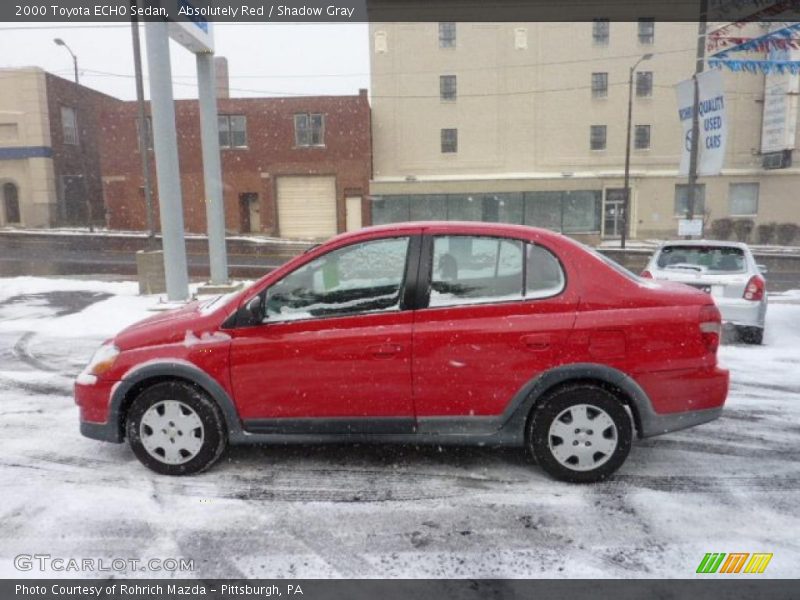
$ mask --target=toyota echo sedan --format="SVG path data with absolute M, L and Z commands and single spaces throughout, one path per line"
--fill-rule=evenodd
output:
M 120 444 L 125 438 L 140 461 L 156 472 L 172 475 L 196 473 L 214 464 L 229 443 L 391 442 L 413 444 L 467 444 L 521 447 L 530 452 L 545 472 L 565 481 L 593 483 L 616 471 L 628 456 L 633 436 L 648 437 L 704 423 L 719 416 L 727 394 L 729 373 L 716 365 L 722 318 L 710 295 L 680 284 L 642 279 L 567 237 L 540 229 L 500 224 L 436 222 L 381 226 L 341 235 L 293 259 L 245 290 L 149 318 L 122 331 L 99 349 L 74 386 L 84 436 Z
M 766 281 L 748 246 L 744 243 L 700 240 L 692 241 L 681 240 L 663 243 L 652 256 L 642 276 L 659 280 L 677 281 L 697 288 L 711 295 L 721 312 L 723 322 L 734 327 L 743 342 L 753 344 L 761 344 L 763 340 L 767 307 Z

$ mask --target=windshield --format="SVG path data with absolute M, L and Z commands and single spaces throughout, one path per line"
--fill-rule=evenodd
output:
M 662 269 L 685 270 L 701 272 L 741 273 L 746 270 L 745 259 L 743 249 L 736 247 L 704 246 L 685 245 L 681 246 L 667 246 L 662 249 L 657 260 L 657 266 Z

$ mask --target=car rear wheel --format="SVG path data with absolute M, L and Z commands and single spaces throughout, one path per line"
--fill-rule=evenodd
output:
M 223 419 L 218 407 L 205 393 L 190 384 L 182 382 L 162 382 L 145 389 L 133 402 L 129 410 L 126 425 L 129 444 L 135 455 L 145 466 L 159 473 L 169 475 L 183 475 L 201 472 L 216 462 L 226 447 L 227 437 Z
M 616 471 L 625 461 L 631 446 L 633 430 L 630 416 L 618 398 L 609 391 L 593 385 L 579 384 L 560 388 L 535 407 L 528 428 L 528 445 L 538 464 L 550 475 L 560 480 L 572 482 L 594 482 L 603 480 Z
M 738 330 L 739 337 L 745 344 L 761 345 L 763 342 L 764 329 L 759 327 L 740 327 Z

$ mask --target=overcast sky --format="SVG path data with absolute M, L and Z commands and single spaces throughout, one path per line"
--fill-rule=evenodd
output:
M 318 94 L 353 94 L 369 85 L 368 24 L 307 24 L 217 23 L 215 27 L 216 54 L 229 60 L 231 96 L 268 96 Z M 38 66 L 65 78 L 73 79 L 72 61 L 66 49 L 55 44 L 52 39 L 60 36 L 78 56 L 81 83 L 122 99 L 135 100 L 135 89 L 130 24 L 64 24 L 18 25 L 0 24 L 0 67 Z M 171 52 L 175 98 L 191 98 L 197 95 L 194 56 L 172 41 Z M 147 77 L 146 51 L 143 47 L 144 70 Z M 144 46 L 145 38 L 143 28 L 140 35 Z

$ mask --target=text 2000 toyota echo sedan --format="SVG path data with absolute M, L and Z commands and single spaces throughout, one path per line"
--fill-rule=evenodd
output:
M 366 441 L 508 445 L 528 448 L 545 471 L 560 479 L 580 482 L 602 480 L 622 465 L 630 449 L 633 433 L 647 437 L 703 423 L 719 416 L 727 394 L 728 372 L 716 367 L 721 317 L 710 296 L 685 285 L 641 279 L 565 236 L 522 226 L 449 222 L 382 226 L 341 235 L 293 260 L 241 292 L 147 319 L 121 332 L 99 349 L 74 386 L 84 436 L 119 443 L 126 437 L 140 462 L 160 473 L 178 475 L 198 472 L 215 463 L 228 443 L 263 443 Z

